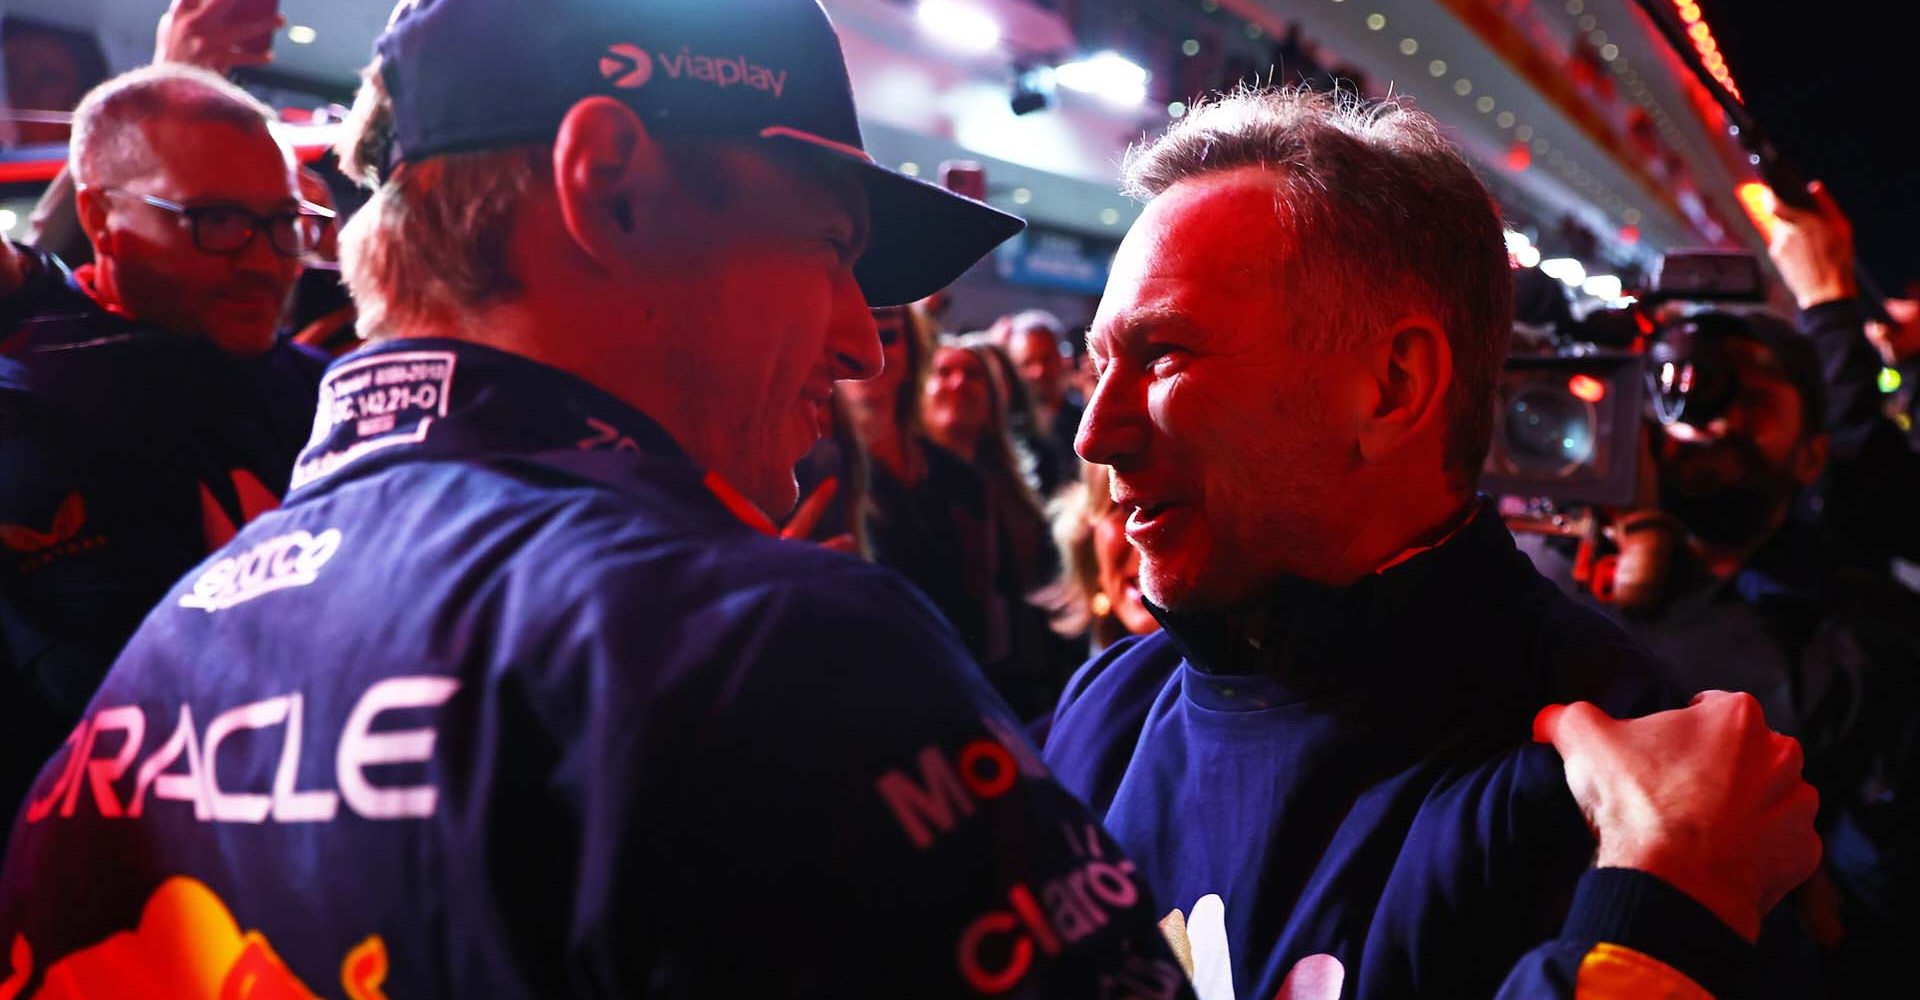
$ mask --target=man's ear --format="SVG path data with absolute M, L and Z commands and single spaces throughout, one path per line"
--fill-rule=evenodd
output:
M 647 206 L 666 191 L 671 176 L 660 147 L 631 108 L 609 97 L 594 96 L 576 103 L 563 118 L 554 143 L 553 167 L 556 195 L 563 225 L 583 253 L 607 273 L 615 273 L 622 262 L 630 259 L 633 238 L 648 216 Z
M 93 245 L 96 258 L 111 256 L 113 251 L 113 236 L 107 224 L 108 214 L 107 198 L 100 188 L 76 186 L 75 202 L 77 214 L 83 233 Z
M 1377 462 L 1387 458 L 1446 419 L 1446 399 L 1454 378 L 1451 345 L 1441 325 L 1431 316 L 1421 314 L 1402 319 L 1385 335 L 1368 348 L 1367 370 L 1373 381 L 1373 406 L 1361 416 L 1357 442 L 1363 459 Z
M 1797 445 L 1790 461 L 1790 472 L 1795 482 L 1803 487 L 1812 485 L 1824 471 L 1830 453 L 1830 435 L 1822 433 L 1811 436 Z

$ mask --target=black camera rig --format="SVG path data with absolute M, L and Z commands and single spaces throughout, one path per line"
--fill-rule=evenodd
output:
M 1634 502 L 1640 471 L 1642 422 L 1706 424 L 1730 399 L 1732 370 L 1710 318 L 1700 317 L 1701 309 L 1720 303 L 1759 303 L 1765 299 L 1765 278 L 1759 260 L 1748 254 L 1718 251 L 1684 251 L 1664 255 L 1643 291 L 1625 307 L 1600 309 L 1576 320 L 1568 308 L 1549 318 L 1545 334 L 1530 324 L 1506 363 L 1496 392 L 1494 437 L 1479 483 L 1485 492 L 1530 500 L 1535 514 L 1563 522 L 1578 519 L 1577 505 L 1626 506 Z

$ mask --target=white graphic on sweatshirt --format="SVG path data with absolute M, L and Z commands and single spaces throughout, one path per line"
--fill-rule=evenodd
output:
M 1195 902 L 1189 915 L 1175 908 L 1160 923 L 1161 930 L 1189 975 L 1198 1000 L 1237 1000 L 1232 977 L 1231 951 L 1226 932 L 1224 900 L 1217 894 L 1206 894 Z M 1339 1000 L 1345 977 L 1345 968 L 1337 957 L 1323 953 L 1303 957 L 1289 972 L 1274 1000 Z

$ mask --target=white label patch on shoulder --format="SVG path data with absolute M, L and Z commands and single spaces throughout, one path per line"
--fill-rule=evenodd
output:
M 336 553 L 343 539 L 339 529 L 329 528 L 317 534 L 299 530 L 277 536 L 252 547 L 243 553 L 218 560 L 201 573 L 188 592 L 179 598 L 179 606 L 213 612 L 223 610 L 277 590 L 308 585 L 316 581 L 319 571 Z
M 388 447 L 424 441 L 434 421 L 446 417 L 457 357 L 449 351 L 402 351 L 376 355 L 331 368 L 321 383 L 313 434 L 291 477 L 292 488 L 300 487 L 369 452 Z

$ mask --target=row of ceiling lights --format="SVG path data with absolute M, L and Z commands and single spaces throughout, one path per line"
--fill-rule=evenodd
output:
M 1500 103 L 1491 95 L 1482 93 L 1473 105 L 1481 114 L 1494 114 L 1494 122 L 1504 132 L 1510 131 L 1520 153 L 1509 158 L 1509 165 L 1522 170 L 1529 165 L 1533 156 L 1543 156 L 1575 186 L 1604 207 L 1621 218 L 1625 225 L 1621 234 L 1628 243 L 1638 239 L 1637 227 L 1642 217 L 1641 212 L 1612 191 L 1598 178 L 1509 110 L 1494 111 Z M 1459 97 L 1471 96 L 1476 88 L 1473 82 L 1463 75 L 1456 75 L 1450 88 Z M 1426 67 L 1428 75 L 1437 80 L 1448 76 L 1450 67 L 1443 58 L 1431 58 Z M 1403 36 L 1397 50 L 1409 59 L 1421 53 L 1419 39 Z M 1363 21 L 1370 31 L 1384 31 L 1388 25 L 1386 15 L 1369 11 Z M 1613 50 L 1614 59 L 1618 59 L 1618 49 L 1606 41 L 1604 34 L 1596 31 L 1598 43 Z M 1567 0 L 1570 13 L 1579 13 L 1584 0 Z M 1331 0 L 1337 5 L 1347 0 Z
M 1544 156 L 1578 188 L 1620 217 L 1626 225 L 1622 235 L 1635 240 L 1642 215 L 1591 173 L 1506 109 L 1494 114 L 1499 101 L 1484 92 L 1473 102 L 1477 112 L 1494 115 L 1494 122 L 1502 131 L 1511 131 L 1521 150 Z M 1051 71 L 1047 84 L 1056 83 L 1099 96 L 1119 106 L 1135 106 L 1144 100 L 1148 73 L 1117 53 L 1105 52 L 1057 67 L 1042 67 Z M 976 55 L 991 51 L 1001 40 L 998 25 L 983 11 L 960 0 L 921 0 L 915 15 L 928 34 L 945 45 Z M 1671 141 L 1681 141 L 1666 113 L 1651 99 L 1592 15 L 1583 15 L 1584 0 L 1567 0 L 1566 8 L 1597 48 L 1603 60 L 1614 66 Z M 1472 96 L 1475 86 L 1469 78 L 1457 75 L 1451 86 L 1459 97 Z M 1387 27 L 1386 15 L 1370 11 L 1363 20 L 1368 30 L 1381 31 Z M 1449 68 L 1444 59 L 1434 58 L 1427 65 L 1428 74 L 1437 79 L 1447 76 Z M 1404 56 L 1413 57 L 1421 51 L 1417 38 L 1405 37 L 1397 47 Z M 1180 52 L 1190 58 L 1199 55 L 1202 46 L 1196 38 L 1184 39 Z M 1170 118 L 1184 117 L 1189 105 L 1176 99 L 1166 107 Z M 1103 223 L 1117 226 L 1120 212 L 1110 208 L 1100 212 Z M 1017 205 L 1031 201 L 1030 189 L 1016 188 L 1012 196 Z M 1244 30 L 1251 40 L 1263 34 L 1258 24 L 1248 23 Z M 1220 8 L 1216 0 L 1202 0 L 1202 10 L 1211 14 Z M 905 163 L 902 170 L 917 175 L 918 164 Z M 1516 164 L 1523 170 L 1530 155 Z
M 1692 148 L 1672 118 L 1646 85 L 1628 59 L 1621 55 L 1617 46 L 1607 41 L 1607 35 L 1593 14 L 1585 13 L 1585 0 L 1566 0 L 1565 9 L 1569 15 L 1577 17 L 1576 26 L 1588 35 L 1588 40 L 1599 47 L 1599 53 L 1610 69 L 1625 85 L 1632 99 L 1642 107 L 1670 146 L 1692 155 Z

